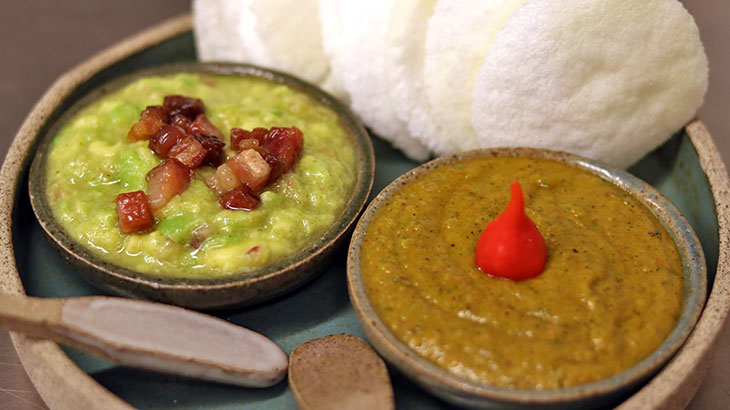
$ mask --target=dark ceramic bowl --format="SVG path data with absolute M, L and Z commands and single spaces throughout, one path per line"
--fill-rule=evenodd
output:
M 628 173 L 572 154 L 538 149 L 507 149 L 477 150 L 440 158 L 427 163 L 401 176 L 385 188 L 369 205 L 355 229 L 350 246 L 347 265 L 350 296 L 359 320 L 370 342 L 384 358 L 426 389 L 452 403 L 473 407 L 503 409 L 552 408 L 558 409 L 608 407 L 629 396 L 658 371 L 680 348 L 698 320 L 704 306 L 707 282 L 704 254 L 699 242 L 690 225 L 672 203 L 649 185 Z M 632 367 L 614 376 L 595 382 L 567 388 L 536 390 L 523 390 L 503 388 L 472 381 L 450 373 L 421 357 L 394 336 L 377 315 L 366 294 L 361 275 L 360 254 L 369 224 L 380 209 L 391 196 L 420 175 L 440 166 L 474 158 L 516 156 L 551 159 L 576 167 L 610 182 L 633 195 L 650 210 L 670 234 L 677 245 L 684 269 L 685 288 L 681 312 L 676 326 L 663 343 L 650 355 Z
M 116 294 L 153 300 L 199 309 L 222 308 L 252 304 L 283 294 L 302 284 L 326 267 L 334 252 L 347 241 L 349 232 L 368 199 L 374 176 L 374 154 L 369 136 L 361 123 L 346 107 L 333 97 L 310 84 L 289 75 L 253 66 L 232 64 L 179 63 L 161 66 L 116 79 L 92 91 L 72 107 L 58 107 L 66 112 L 54 123 L 43 134 L 30 171 L 29 186 L 31 204 L 40 224 L 52 243 L 64 258 L 74 266 L 78 272 L 94 285 Z M 81 108 L 106 93 L 117 89 L 143 76 L 171 74 L 179 72 L 196 72 L 259 77 L 294 88 L 333 110 L 339 117 L 340 123 L 349 136 L 354 149 L 357 174 L 353 190 L 337 221 L 318 238 L 297 253 L 265 267 L 214 279 L 185 279 L 153 276 L 121 267 L 102 259 L 71 238 L 54 218 L 47 201 L 45 191 L 46 159 L 50 141 L 67 120 Z

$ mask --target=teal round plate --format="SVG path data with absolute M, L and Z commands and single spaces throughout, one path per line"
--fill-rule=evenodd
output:
M 194 61 L 196 56 L 189 15 L 171 20 L 111 47 L 63 76 L 49 89 L 29 115 L 12 144 L 0 175 L 0 228 L 2 243 L 0 247 L 0 291 L 44 297 L 61 297 L 104 294 L 90 286 L 56 253 L 46 239 L 30 208 L 27 188 L 29 167 L 40 135 L 70 106 L 99 85 L 131 72 L 173 62 Z M 729 208 L 730 184 L 723 164 L 710 136 L 699 121 L 694 121 L 628 171 L 652 185 L 671 200 L 689 221 L 700 239 L 707 261 L 709 298 L 699 322 L 686 344 L 668 365 L 648 384 L 621 405 L 626 408 L 680 408 L 686 404 L 699 386 L 711 356 L 712 348 L 730 308 L 730 298 L 724 297 L 730 290 L 729 256 L 727 247 L 719 248 L 730 239 L 727 212 L 716 211 Z M 290 409 L 296 406 L 285 380 L 272 388 L 254 390 L 202 382 L 121 367 L 78 351 L 47 342 L 28 339 L 18 334 L 12 334 L 15 346 L 28 373 L 45 402 L 54 409 L 102 408 L 107 409 L 128 409 L 132 406 L 141 409 Z M 218 316 L 273 338 L 288 354 L 301 343 L 333 333 L 348 333 L 365 337 L 348 298 L 346 283 L 346 248 L 332 257 L 331 267 L 311 282 L 291 294 L 245 309 L 213 312 Z M 398 176 L 417 166 L 380 139 L 374 138 L 376 164 L 373 196 Z M 394 369 L 390 369 L 398 408 L 436 409 L 452 407 L 422 390 Z

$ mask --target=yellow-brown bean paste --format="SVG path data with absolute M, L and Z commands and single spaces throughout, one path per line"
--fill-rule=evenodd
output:
M 367 294 L 377 313 L 398 339 L 427 359 L 451 372 L 475 381 L 511 388 L 540 389 L 573 386 L 606 378 L 634 365 L 658 347 L 674 327 L 680 313 L 684 284 L 680 258 L 674 241 L 650 211 L 628 193 L 595 176 L 555 161 L 508 157 L 470 160 L 434 169 L 406 185 L 385 203 L 369 225 L 362 249 L 361 268 Z M 482 273 L 473 262 L 476 242 L 486 224 L 503 211 L 509 199 L 509 182 L 516 178 L 524 188 L 526 212 L 546 239 L 548 258 L 544 273 L 525 282 L 494 278 Z

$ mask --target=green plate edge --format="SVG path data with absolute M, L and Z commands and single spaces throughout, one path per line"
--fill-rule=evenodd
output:
M 109 390 L 134 406 L 143 409 L 287 409 L 296 407 L 285 381 L 269 389 L 253 390 L 199 382 L 120 367 L 74 349 L 64 348 L 69 357 L 82 369 Z M 267 335 L 280 344 L 288 354 L 302 342 L 333 333 L 348 333 L 363 336 L 347 294 L 345 265 L 346 255 L 344 249 L 334 259 L 331 267 L 315 280 L 292 294 L 249 309 L 214 312 L 218 316 Z M 691 223 L 701 241 L 707 260 L 710 288 L 717 268 L 719 238 L 717 216 L 709 183 L 700 165 L 696 150 L 685 133 L 681 132 L 628 170 L 655 187 L 672 201 Z M 61 297 L 104 294 L 80 278 L 50 247 L 30 209 L 27 191 L 20 189 L 13 213 L 13 226 L 30 226 L 32 229 L 12 229 L 17 267 L 28 295 L 47 297 Z M 66 108 L 97 86 L 129 72 L 173 62 L 196 60 L 196 55 L 192 32 L 186 32 L 141 51 L 99 72 L 72 92 L 64 102 L 49 118 L 48 124 Z M 376 170 L 372 197 L 398 176 L 417 166 L 380 139 L 374 138 Z M 422 391 L 392 368 L 397 408 L 435 409 L 452 407 Z M 27 187 L 27 167 L 20 186 Z

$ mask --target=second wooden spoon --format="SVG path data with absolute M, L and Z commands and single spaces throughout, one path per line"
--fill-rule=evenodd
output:
M 289 384 L 297 404 L 301 410 L 367 410 L 376 409 L 383 410 L 394 409 L 394 396 L 387 369 L 383 361 L 369 346 L 366 342 L 357 336 L 346 334 L 336 334 L 309 341 L 299 346 L 291 353 L 291 364 L 288 378 Z

